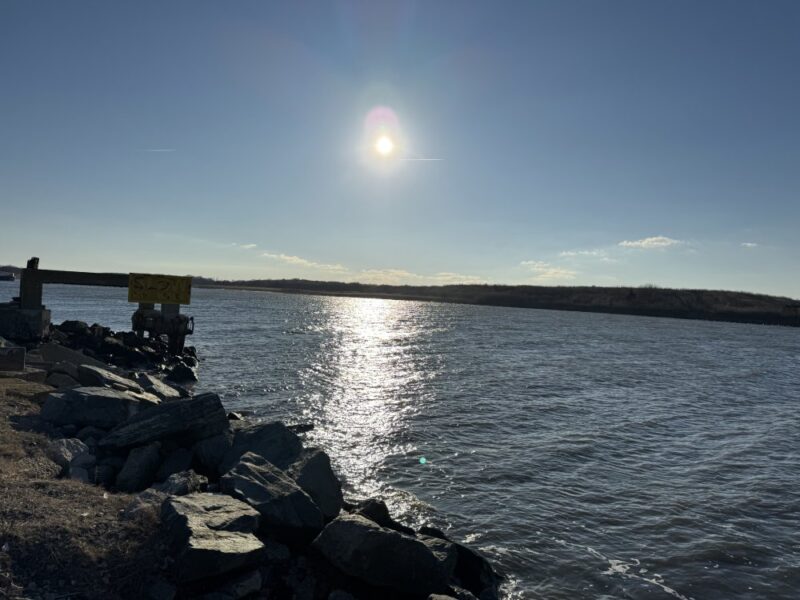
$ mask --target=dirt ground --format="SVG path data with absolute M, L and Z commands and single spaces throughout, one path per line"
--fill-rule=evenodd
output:
M 41 400 L 52 387 L 15 379 L 0 379 L 0 598 L 25 598 L 47 600 L 67 598 L 142 598 L 146 587 L 165 565 L 166 551 L 159 543 L 157 519 L 152 515 L 130 520 L 123 518 L 119 512 L 132 500 L 130 495 L 106 493 L 101 487 L 58 478 L 59 467 L 44 456 L 49 437 L 35 431 Z

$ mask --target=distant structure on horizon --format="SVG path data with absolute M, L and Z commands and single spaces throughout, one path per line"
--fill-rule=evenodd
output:
M 15 281 L 16 277 L 15 274 L 10 272 L 0 271 L 0 281 Z

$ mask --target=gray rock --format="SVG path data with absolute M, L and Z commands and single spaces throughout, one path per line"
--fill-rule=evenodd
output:
M 226 414 L 218 395 L 213 393 L 205 393 L 194 397 L 169 402 L 135 415 L 114 429 L 100 441 L 101 447 L 129 447 L 167 438 L 178 440 L 187 443 L 216 435 L 228 428 Z
M 344 573 L 378 587 L 384 587 L 405 593 L 418 595 L 447 592 L 448 578 L 438 559 L 424 543 L 416 539 L 382 527 L 359 515 L 341 515 L 330 523 L 314 541 L 313 546 L 330 562 Z
M 80 383 L 84 386 L 91 387 L 112 387 L 120 390 L 140 393 L 144 392 L 143 388 L 136 382 L 131 379 L 124 377 L 106 369 L 91 365 L 79 365 L 77 368 Z
M 131 450 L 125 463 L 118 475 L 116 481 L 116 486 L 119 490 L 127 492 L 138 492 L 150 486 L 153 482 L 161 461 L 160 454 L 160 442 L 154 442 L 146 446 L 142 446 Z
M 487 559 L 474 550 L 463 545 L 453 542 L 458 554 L 454 576 L 460 586 L 464 588 L 482 600 L 497 600 L 499 596 L 499 589 L 503 579 L 492 566 Z
M 153 375 L 146 373 L 136 375 L 136 381 L 144 390 L 157 396 L 165 401 L 176 400 L 185 396 L 180 390 L 165 382 Z
M 60 389 L 70 388 L 79 386 L 79 382 L 67 375 L 62 373 L 50 373 L 45 380 L 45 384 Z
M 173 474 L 189 470 L 191 468 L 193 455 L 192 450 L 184 448 L 179 448 L 167 456 L 156 474 L 156 481 L 164 481 Z
M 300 487 L 311 497 L 320 509 L 325 519 L 329 520 L 335 518 L 341 510 L 343 503 L 341 484 L 332 469 L 329 456 L 322 450 L 314 448 L 303 450 L 297 461 L 289 467 L 289 473 Z
M 61 361 L 56 363 L 50 368 L 49 372 L 52 376 L 52 374 L 60 374 L 65 375 L 76 381 L 80 380 L 79 379 L 77 365 L 72 363 L 68 362 Z
M 46 450 L 46 456 L 63 469 L 66 469 L 74 457 L 89 451 L 88 447 L 81 440 L 74 438 L 62 439 L 51 441 Z
M 144 393 L 140 394 L 96 387 L 79 387 L 60 392 L 53 392 L 48 395 L 41 410 L 41 418 L 57 425 L 71 424 L 80 427 L 91 425 L 102 428 L 110 428 L 123 422 L 132 416 L 157 406 L 160 402 L 157 397 Z
M 76 425 L 71 424 L 67 424 L 60 427 L 59 429 L 62 433 L 65 438 L 73 438 L 77 437 L 77 433 L 79 429 Z
M 77 455 L 70 461 L 69 465 L 70 473 L 71 473 L 73 469 L 84 469 L 88 471 L 94 468 L 96 464 L 96 456 L 89 451 L 87 451 Z
M 39 351 L 43 360 L 50 363 L 60 363 L 65 362 L 76 366 L 81 365 L 93 365 L 102 368 L 108 367 L 103 362 L 88 356 L 79 351 L 73 350 L 52 342 L 39 345 Z
M 261 515 L 262 531 L 278 535 L 307 536 L 317 534 L 323 527 L 323 518 L 319 509 L 310 497 L 286 474 L 260 455 L 249 452 L 242 456 L 237 464 L 219 480 L 222 491 L 254 507 Z
M 394 530 L 407 535 L 413 536 L 415 532 L 412 528 L 403 525 L 392 518 L 384 501 L 377 499 L 367 499 L 358 504 L 355 513 L 371 520 L 382 527 Z
M 416 537 L 428 547 L 439 562 L 442 569 L 446 574 L 448 579 L 452 577 L 458 560 L 458 551 L 456 545 L 450 541 L 439 538 L 420 535 Z
M 438 594 L 432 594 L 428 596 L 427 600 L 457 600 L 453 597 L 448 595 Z
M 291 558 L 291 553 L 288 547 L 285 545 L 270 539 L 265 539 L 264 561 L 269 564 L 276 565 L 287 563 Z
M 226 454 L 221 468 L 224 473 L 236 464 L 241 456 L 247 452 L 258 454 L 280 469 L 286 469 L 298 458 L 302 449 L 302 444 L 298 436 L 292 432 L 282 422 L 274 422 L 270 423 L 252 425 L 236 430 L 232 446 Z
M 167 371 L 167 379 L 179 383 L 192 383 L 198 381 L 197 375 L 194 369 L 183 364 L 179 363 Z
M 162 505 L 162 521 L 176 553 L 176 574 L 179 582 L 187 582 L 217 576 L 257 564 L 261 557 L 264 546 L 253 533 L 258 528 L 259 514 L 249 506 L 228 496 L 204 493 L 196 493 L 185 496 L 168 498 Z
M 201 491 L 208 483 L 207 478 L 192 471 L 186 471 L 170 475 L 164 482 L 153 486 L 152 488 L 172 496 L 180 496 Z
M 211 592 L 200 597 L 203 600 L 239 600 L 257 592 L 261 589 L 262 583 L 262 577 L 259 570 L 254 570 L 238 576 Z
M 214 477 L 218 477 L 223 473 L 222 468 L 224 458 L 232 446 L 234 437 L 234 432 L 230 430 L 226 430 L 219 434 L 199 441 L 192 448 L 195 459 L 203 471 Z
M 88 426 L 79 430 L 75 436 L 85 442 L 88 439 L 93 439 L 98 440 L 105 436 L 107 432 L 107 430 L 92 426 Z

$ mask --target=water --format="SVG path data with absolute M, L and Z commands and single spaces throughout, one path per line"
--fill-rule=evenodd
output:
M 219 391 L 228 407 L 295 422 L 314 422 L 311 441 L 327 449 L 352 496 L 382 495 L 401 519 L 414 525 L 430 522 L 487 553 L 508 576 L 507 597 L 518 599 L 634 598 L 663 599 L 796 598 L 800 582 L 800 425 L 798 421 L 800 330 L 762 326 L 519 309 L 198 289 L 189 313 L 196 316 L 197 332 L 191 340 L 202 358 L 201 387 Z M 72 317 L 128 329 L 131 309 L 122 290 L 49 285 L 44 294 L 56 322 Z M 0 300 L 15 294 L 16 284 L 0 284 Z

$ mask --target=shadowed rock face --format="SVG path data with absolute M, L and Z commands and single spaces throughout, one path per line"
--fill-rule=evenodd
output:
M 156 408 L 137 414 L 110 432 L 99 444 L 103 447 L 122 448 L 144 444 L 157 440 L 181 438 L 179 439 L 189 442 L 216 435 L 228 428 L 228 421 L 225 411 L 217 394 L 205 393 L 194 397 L 162 404 Z
M 342 515 L 331 522 L 313 542 L 313 546 L 331 563 L 346 574 L 378 587 L 384 587 L 410 594 L 426 595 L 447 590 L 449 577 L 440 559 L 421 541 L 394 531 L 382 528 L 373 522 L 359 515 Z
M 221 575 L 259 562 L 264 546 L 252 532 L 258 528 L 259 518 L 258 512 L 246 504 L 228 496 L 208 493 L 196 493 L 185 496 L 168 498 L 162 506 L 161 517 L 171 542 L 177 553 L 177 577 L 180 582 L 188 582 Z
M 311 538 L 323 528 L 322 513 L 310 497 L 287 475 L 260 455 L 248 452 L 242 456 L 238 463 L 220 479 L 220 487 L 222 491 L 249 504 L 261 514 L 261 530 L 267 533 Z
M 161 400 L 151 394 L 122 391 L 99 387 L 79 387 L 60 392 L 51 393 L 45 401 L 40 415 L 43 419 L 58 425 L 72 424 L 81 427 L 89 425 L 107 429 L 115 426 L 140 413 L 157 406 Z
M 296 482 L 311 498 L 318 506 L 326 520 L 334 519 L 339 513 L 343 504 L 341 485 L 332 469 L 329 456 L 322 450 L 315 448 L 311 448 L 303 451 L 297 461 L 290 467 L 289 472 Z
M 133 449 L 129 454 L 116 480 L 116 485 L 119 490 L 127 492 L 138 492 L 148 487 L 152 484 L 161 461 L 160 454 L 160 442 L 155 442 L 149 445 Z
M 236 431 L 231 448 L 227 452 L 221 466 L 221 472 L 225 472 L 234 466 L 242 455 L 249 451 L 261 456 L 280 469 L 285 469 L 298 458 L 302 450 L 302 444 L 298 436 L 291 431 L 281 422 L 274 422 L 246 427 Z

